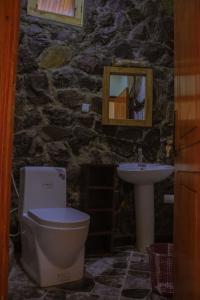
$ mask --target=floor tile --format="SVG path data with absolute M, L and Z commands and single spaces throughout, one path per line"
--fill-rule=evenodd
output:
M 110 296 L 114 297 L 115 296 L 117 300 L 117 296 L 118 298 L 120 294 L 120 290 L 119 288 L 107 286 L 103 284 L 96 282 L 95 286 L 92 292 L 92 294 L 100 296 Z
M 75 282 L 62 284 L 56 287 L 59 289 L 72 291 L 81 292 L 90 292 L 93 288 L 95 284 L 94 280 L 91 278 L 84 277 L 83 280 L 82 280 Z
M 126 273 L 126 269 L 120 269 L 114 268 L 116 269 L 112 268 L 109 268 L 111 269 L 108 269 L 101 274 L 102 275 L 107 275 L 112 276 L 119 275 L 117 276 L 124 275 Z
M 51 290 L 47 292 L 45 296 L 42 298 L 45 300 L 65 300 L 66 298 L 66 291 L 57 289 L 53 290 Z
M 97 282 L 103 284 L 107 286 L 118 288 L 121 288 L 122 284 L 123 284 L 124 278 L 123 276 L 98 276 L 94 278 L 95 282 Z
M 148 263 L 146 262 L 131 262 L 130 265 L 130 269 L 134 270 L 138 270 L 142 271 L 140 270 L 146 271 L 150 271 L 150 268 Z
M 138 278 L 149 279 L 150 277 L 150 272 L 146 271 L 135 270 L 129 269 L 128 274 L 136 278 Z
M 125 282 L 124 289 L 146 289 L 150 290 L 151 288 L 151 283 L 150 278 L 136 277 L 137 276 L 128 275 Z
M 92 295 L 89 293 L 75 293 L 72 295 L 67 295 L 65 299 L 68 300 L 100 300 L 99 296 Z
M 170 297 L 159 295 L 155 293 L 151 293 L 147 300 L 171 300 L 174 298 L 172 296 Z
M 149 295 L 150 291 L 149 289 L 124 289 L 122 292 L 122 296 L 127 297 L 133 299 L 144 299 Z
M 87 270 L 87 272 L 93 276 L 96 276 L 100 275 L 108 269 L 111 268 L 114 262 L 114 258 L 112 257 L 107 257 L 103 258 L 99 258 L 95 261 L 92 262 L 88 264 L 86 264 Z
M 119 247 L 113 255 L 102 257 L 90 257 L 86 259 L 86 271 L 83 280 L 72 283 L 66 283 L 56 286 L 40 289 L 24 272 L 19 264 L 15 263 L 9 276 L 9 300 L 142 300 L 171 300 L 171 299 L 151 292 L 151 287 L 148 257 L 146 254 L 135 252 L 129 247 L 123 249 Z
M 117 260 L 113 263 L 112 267 L 114 268 L 121 269 L 126 269 L 128 264 L 129 263 L 125 260 Z
M 120 298 L 121 297 L 111 296 L 104 295 L 106 296 L 101 296 L 97 299 L 100 300 L 119 300 Z

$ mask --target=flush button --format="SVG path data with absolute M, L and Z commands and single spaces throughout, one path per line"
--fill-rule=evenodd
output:
M 42 183 L 43 188 L 48 189 L 53 189 L 53 185 L 54 187 L 53 183 L 49 182 L 50 183 Z

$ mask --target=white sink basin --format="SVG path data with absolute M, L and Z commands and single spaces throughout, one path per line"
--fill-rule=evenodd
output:
M 154 242 L 154 183 L 161 181 L 165 179 L 173 173 L 174 167 L 170 165 L 154 164 L 150 164 L 148 163 L 141 166 L 136 163 L 120 163 L 117 168 L 118 176 L 123 180 L 130 183 L 135 184 L 134 191 L 135 214 L 136 222 L 136 246 L 139 251 L 145 252 L 146 247 Z
M 142 167 L 137 164 L 139 163 L 120 163 L 118 167 L 117 168 L 118 176 L 123 180 L 130 183 L 144 185 L 152 184 L 163 180 L 170 176 L 174 170 L 174 167 L 170 165 L 154 164 L 152 164 L 148 163 L 143 165 Z

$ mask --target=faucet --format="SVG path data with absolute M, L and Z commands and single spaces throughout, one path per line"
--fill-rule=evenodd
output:
M 145 163 L 143 163 L 143 158 L 144 156 L 143 155 L 142 148 L 138 148 L 138 166 L 142 168 L 143 167 L 145 167 Z
M 172 150 L 173 150 L 173 141 L 172 140 L 168 140 L 165 148 L 166 154 L 166 158 L 170 158 Z

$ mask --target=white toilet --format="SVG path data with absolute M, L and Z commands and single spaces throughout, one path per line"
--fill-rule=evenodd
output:
M 19 206 L 19 216 L 21 228 L 21 235 L 22 251 L 21 262 L 25 270 L 30 276 L 34 280 L 42 287 L 49 286 L 79 280 L 82 278 L 84 270 L 84 249 L 89 227 L 90 218 L 88 214 L 79 211 L 75 209 L 66 207 L 66 172 L 64 168 L 44 167 L 25 167 L 20 170 L 20 196 L 21 202 Z

